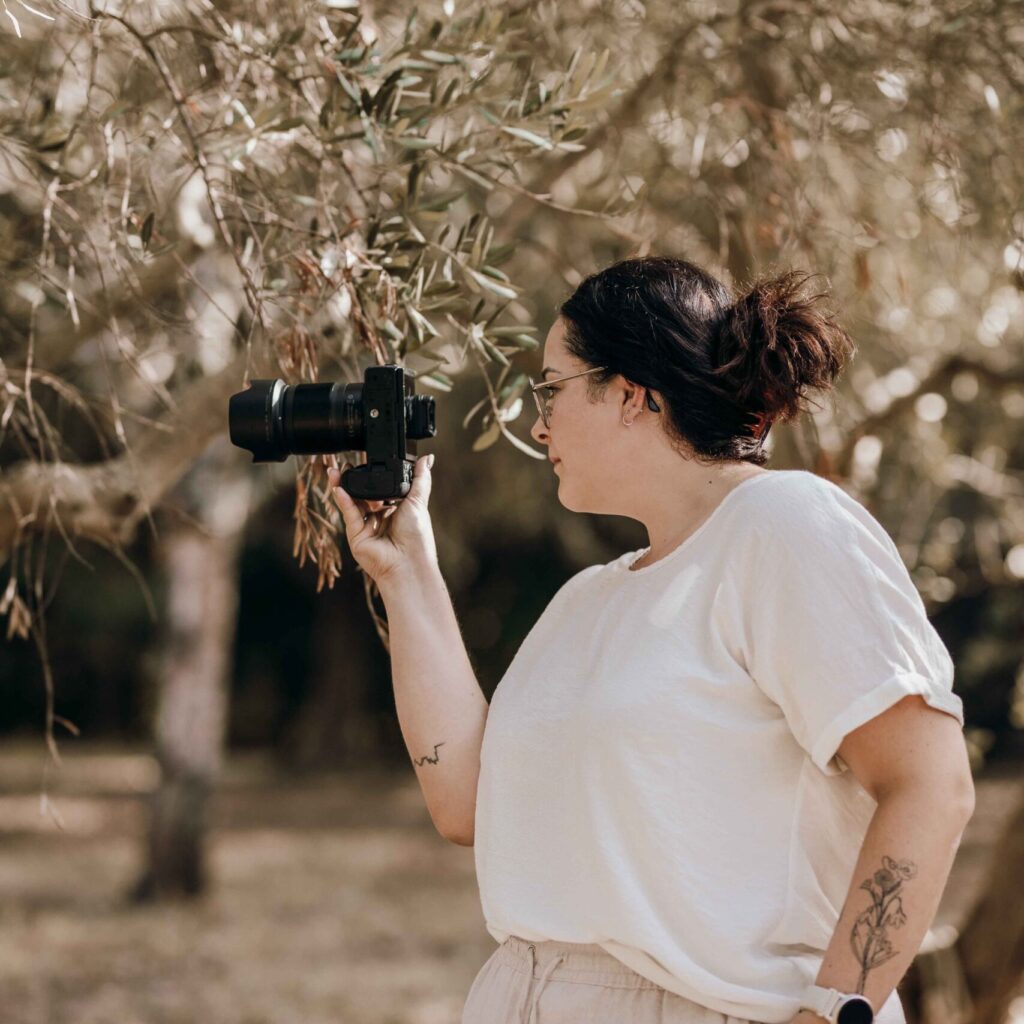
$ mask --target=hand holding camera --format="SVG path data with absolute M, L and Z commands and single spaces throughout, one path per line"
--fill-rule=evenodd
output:
M 341 511 L 350 548 L 357 562 L 379 587 L 387 581 L 395 581 L 405 572 L 415 572 L 420 566 L 435 566 L 437 562 L 436 547 L 428 507 L 431 488 L 431 467 L 433 455 L 419 457 L 416 461 L 411 489 L 398 505 L 386 506 L 383 501 L 365 501 L 353 499 L 340 483 L 341 475 L 337 469 L 328 469 L 328 478 L 334 498 Z

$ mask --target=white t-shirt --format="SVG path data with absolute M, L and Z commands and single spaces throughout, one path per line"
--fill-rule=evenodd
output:
M 583 569 L 561 587 L 521 645 L 493 696 L 483 739 L 475 824 L 475 860 L 486 929 L 500 943 L 511 933 L 535 941 L 594 943 L 667 990 L 728 1015 L 776 1024 L 796 1015 L 801 994 L 815 979 L 849 889 L 857 856 L 876 804 L 835 752 L 846 734 L 912 693 L 963 723 L 962 702 L 952 691 L 954 668 L 890 536 L 861 504 L 831 482 L 804 470 L 777 470 L 747 478 L 730 491 L 699 528 L 664 558 L 633 572 L 628 568 L 647 548 Z M 903 1020 L 895 991 L 879 1019 Z

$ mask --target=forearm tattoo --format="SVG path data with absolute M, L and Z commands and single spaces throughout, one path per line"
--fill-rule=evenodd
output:
M 435 744 L 433 756 L 427 755 L 421 758 L 413 758 L 415 766 L 421 766 L 426 763 L 433 764 L 437 764 L 439 760 L 438 749 L 445 741 L 440 742 L 442 743 Z
M 856 918 L 851 937 L 851 946 L 861 969 L 856 990 L 859 995 L 864 993 L 868 972 L 898 955 L 898 951 L 893 949 L 889 938 L 890 930 L 902 927 L 906 920 L 901 898 L 903 883 L 916 875 L 917 867 L 911 860 L 898 861 L 883 855 L 883 867 L 874 873 L 874 877 L 861 883 L 860 888 L 870 892 L 872 904 Z

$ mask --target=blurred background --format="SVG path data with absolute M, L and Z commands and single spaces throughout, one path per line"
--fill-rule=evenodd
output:
M 1024 25 L 1014 4 L 916 0 L 828 5 L 802 0 L 483 4 L 185 0 L 181 4 L 0 0 L 0 596 L 6 639 L 0 650 L 0 1019 L 7 1024 L 456 1022 L 473 976 L 493 949 L 478 904 L 471 850 L 443 841 L 427 816 L 394 713 L 384 605 L 349 555 L 325 481 L 332 454 L 258 465 L 227 440 L 227 399 L 253 379 L 362 381 L 365 367 L 394 361 L 418 372 L 416 392 L 436 397 L 437 435 L 417 450 L 437 453 L 431 508 L 441 563 L 472 663 L 488 698 L 545 604 L 572 573 L 648 543 L 639 522 L 570 513 L 557 502 L 557 482 L 529 435 L 536 409 L 526 388 L 557 307 L 586 275 L 624 256 L 658 253 L 694 260 L 739 290 L 760 272 L 795 267 L 815 272 L 859 350 L 836 394 L 769 432 L 770 469 L 802 468 L 828 476 L 860 500 L 893 536 L 955 665 L 979 800 L 932 932 L 901 989 L 911 1022 L 1024 1021 L 1024 217 L 1021 146 Z

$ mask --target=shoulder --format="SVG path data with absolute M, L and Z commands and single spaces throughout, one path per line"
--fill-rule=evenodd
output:
M 878 526 L 877 521 L 860 501 L 838 484 L 826 478 L 805 470 L 772 470 L 772 480 L 764 482 L 756 491 L 756 499 L 761 514 L 760 520 L 774 530 L 783 530 L 783 535 L 798 534 L 805 529 L 854 522 L 866 525 L 870 522 Z
M 805 470 L 773 470 L 773 479 L 753 489 L 754 498 L 746 524 L 740 559 L 749 568 L 757 567 L 769 574 L 780 564 L 805 566 L 808 572 L 828 572 L 838 563 L 844 564 L 865 557 L 875 564 L 892 567 L 900 558 L 896 545 L 883 526 L 863 503 L 835 482 Z
M 595 564 L 584 568 L 576 573 L 563 583 L 550 602 L 551 605 L 565 600 L 575 592 L 586 586 L 587 582 L 595 576 L 604 568 L 604 564 Z
M 810 652 L 820 636 L 819 624 L 828 623 L 826 635 L 863 651 L 871 645 L 891 641 L 897 621 L 913 632 L 925 632 L 926 619 L 920 595 L 893 539 L 863 503 L 834 482 L 802 472 L 760 489 L 764 500 L 731 549 L 722 574 L 722 611 L 745 639 L 759 632 L 761 647 L 771 650 L 774 644 L 799 635 Z
M 756 490 L 758 498 L 771 505 L 778 505 L 793 501 L 797 497 L 813 501 L 826 501 L 830 499 L 841 499 L 855 500 L 839 485 L 824 477 L 809 471 L 800 469 L 766 471 L 759 479 L 762 480 Z
M 743 578 L 757 580 L 759 587 L 795 572 L 801 575 L 825 575 L 838 580 L 851 573 L 860 572 L 901 576 L 906 571 L 898 550 L 882 523 L 856 498 L 836 482 L 805 470 L 772 470 L 772 478 L 751 489 L 751 501 L 745 505 L 742 527 L 735 531 L 736 541 L 730 553 L 731 571 Z

